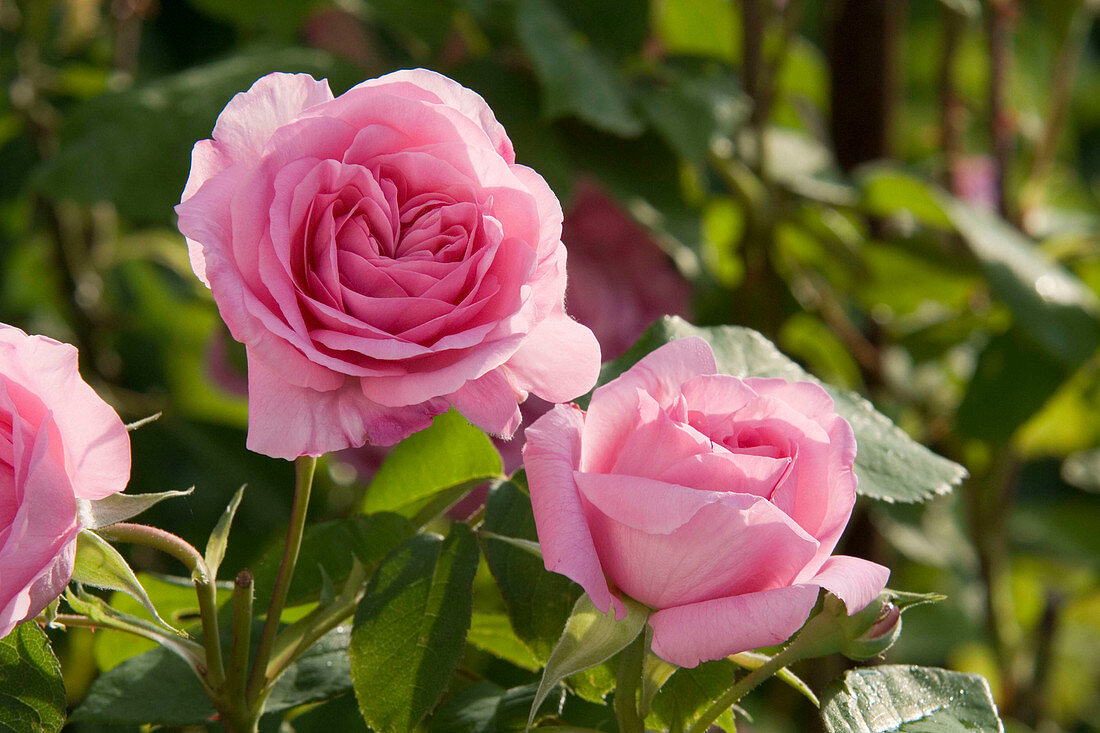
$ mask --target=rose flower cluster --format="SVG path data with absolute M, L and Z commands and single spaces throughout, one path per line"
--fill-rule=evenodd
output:
M 594 388 L 601 354 L 592 332 L 565 314 L 566 257 L 560 203 L 539 175 L 516 162 L 512 144 L 482 98 L 439 74 L 416 69 L 369 80 L 334 98 L 326 83 L 304 75 L 270 74 L 228 103 L 209 138 L 194 146 L 191 174 L 177 210 L 196 275 L 209 286 L 224 321 L 248 354 L 248 448 L 287 460 L 363 445 L 393 445 L 452 407 L 489 433 L 510 437 L 522 422 L 519 405 L 532 393 L 558 405 L 528 428 L 523 453 L 545 566 L 578 582 L 601 610 L 622 610 L 624 596 L 650 607 L 654 653 L 681 667 L 783 641 L 804 623 L 823 587 L 836 594 L 853 614 L 875 599 L 889 572 L 875 563 L 833 554 L 856 498 L 855 437 L 825 391 L 814 384 L 720 375 L 710 348 L 702 339 L 682 339 L 654 351 L 616 379 L 596 389 L 587 412 L 566 403 Z M 38 613 L 61 592 L 71 576 L 81 504 L 123 489 L 130 465 L 128 436 L 119 417 L 78 377 L 74 348 L 2 326 L 0 340 L 0 636 Z

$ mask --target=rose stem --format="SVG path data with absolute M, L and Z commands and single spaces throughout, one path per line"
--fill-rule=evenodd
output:
M 235 578 L 232 600 L 232 632 L 226 680 L 227 684 L 226 696 L 234 706 L 243 701 L 248 673 L 248 655 L 250 642 L 252 618 L 254 578 L 250 571 L 246 569 L 239 572 Z
M 286 602 L 304 531 L 312 484 L 317 462 L 317 457 L 299 457 L 295 463 L 295 491 L 287 539 L 257 651 L 252 666 L 245 696 L 250 705 L 257 701 L 266 683 L 268 661 L 274 646 L 282 612 Z
M 198 550 L 181 538 L 161 529 L 139 524 L 117 523 L 101 529 L 101 534 L 117 541 L 148 546 L 175 557 L 189 569 L 196 590 L 203 632 L 203 640 L 206 653 L 207 674 L 211 687 L 217 689 L 224 681 L 224 671 L 218 626 L 216 588 L 204 559 Z
M 637 708 L 637 688 L 642 675 L 644 658 L 648 644 L 648 633 L 644 628 L 636 640 L 630 644 L 621 652 L 617 676 L 614 706 L 621 733 L 645 733 L 645 727 Z
M 704 712 L 700 718 L 685 733 L 705 733 L 719 716 L 734 705 L 745 695 L 766 679 L 770 677 L 783 668 L 802 658 L 806 650 L 798 648 L 799 644 L 793 643 L 763 665 L 740 679 L 733 686 L 708 708 Z

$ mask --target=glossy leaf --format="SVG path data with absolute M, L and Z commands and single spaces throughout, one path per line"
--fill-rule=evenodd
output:
M 616 620 L 613 608 L 607 615 L 596 608 L 587 595 L 583 595 L 577 601 L 561 636 L 548 660 L 531 708 L 528 724 L 532 723 L 540 705 L 557 685 L 569 676 L 600 664 L 616 654 L 636 639 L 643 630 L 650 613 L 649 609 L 627 597 L 622 598 L 627 612 L 624 618 Z
M 859 493 L 881 500 L 909 502 L 922 501 L 936 494 L 946 493 L 968 474 L 963 467 L 934 453 L 911 438 L 858 394 L 823 384 L 781 353 L 772 343 L 751 329 L 730 326 L 698 327 L 676 317 L 667 317 L 652 325 L 625 355 L 603 366 L 599 383 L 604 384 L 619 375 L 646 354 L 669 341 L 690 336 L 699 336 L 708 341 L 713 348 L 720 372 L 742 377 L 753 376 L 812 381 L 822 385 L 834 399 L 837 412 L 848 420 L 856 435 L 858 450 L 855 466 Z
M 453 409 L 435 418 L 431 427 L 414 434 L 396 446 L 388 455 L 372 480 L 362 505 L 364 513 L 387 511 L 412 516 L 434 499 L 453 489 L 466 490 L 493 478 L 500 477 L 503 471 L 500 455 L 487 436 Z
M 959 733 L 963 731 L 978 733 L 999 733 L 1004 730 L 987 682 L 981 676 L 934 668 L 892 665 L 851 670 L 833 683 L 825 693 L 821 713 L 828 733 Z
M 21 624 L 0 641 L 0 731 L 7 733 L 57 733 L 65 723 L 66 697 L 59 664 L 51 648 L 46 634 L 33 621 Z
M 471 620 L 473 580 L 480 555 L 475 537 L 465 524 L 455 524 L 447 539 L 421 533 L 410 538 L 390 554 L 375 573 L 357 609 L 349 654 L 351 658 L 351 676 L 362 714 L 368 725 L 381 733 L 410 731 L 436 705 L 448 684 L 463 650 Z
M 432 733 L 493 733 L 522 730 L 536 693 L 537 685 L 528 685 L 507 689 L 491 682 L 479 682 L 462 690 L 444 702 L 430 722 L 428 730 Z M 539 714 L 555 715 L 563 702 L 560 696 L 549 696 L 540 707 Z

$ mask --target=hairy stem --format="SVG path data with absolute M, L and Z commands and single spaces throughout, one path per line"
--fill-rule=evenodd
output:
M 145 525 L 120 522 L 99 530 L 103 536 L 116 541 L 147 546 L 174 557 L 186 566 L 191 573 L 197 596 L 203 633 L 203 643 L 206 653 L 207 680 L 213 688 L 218 688 L 224 681 L 224 670 L 218 626 L 216 591 L 214 581 L 201 554 L 197 549 L 178 536 L 161 529 Z

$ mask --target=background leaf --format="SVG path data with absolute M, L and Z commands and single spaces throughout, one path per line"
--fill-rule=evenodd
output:
M 57 733 L 65 722 L 65 690 L 58 661 L 54 655 L 45 633 L 33 621 L 21 624 L 0 641 L 0 731 L 11 733 Z

